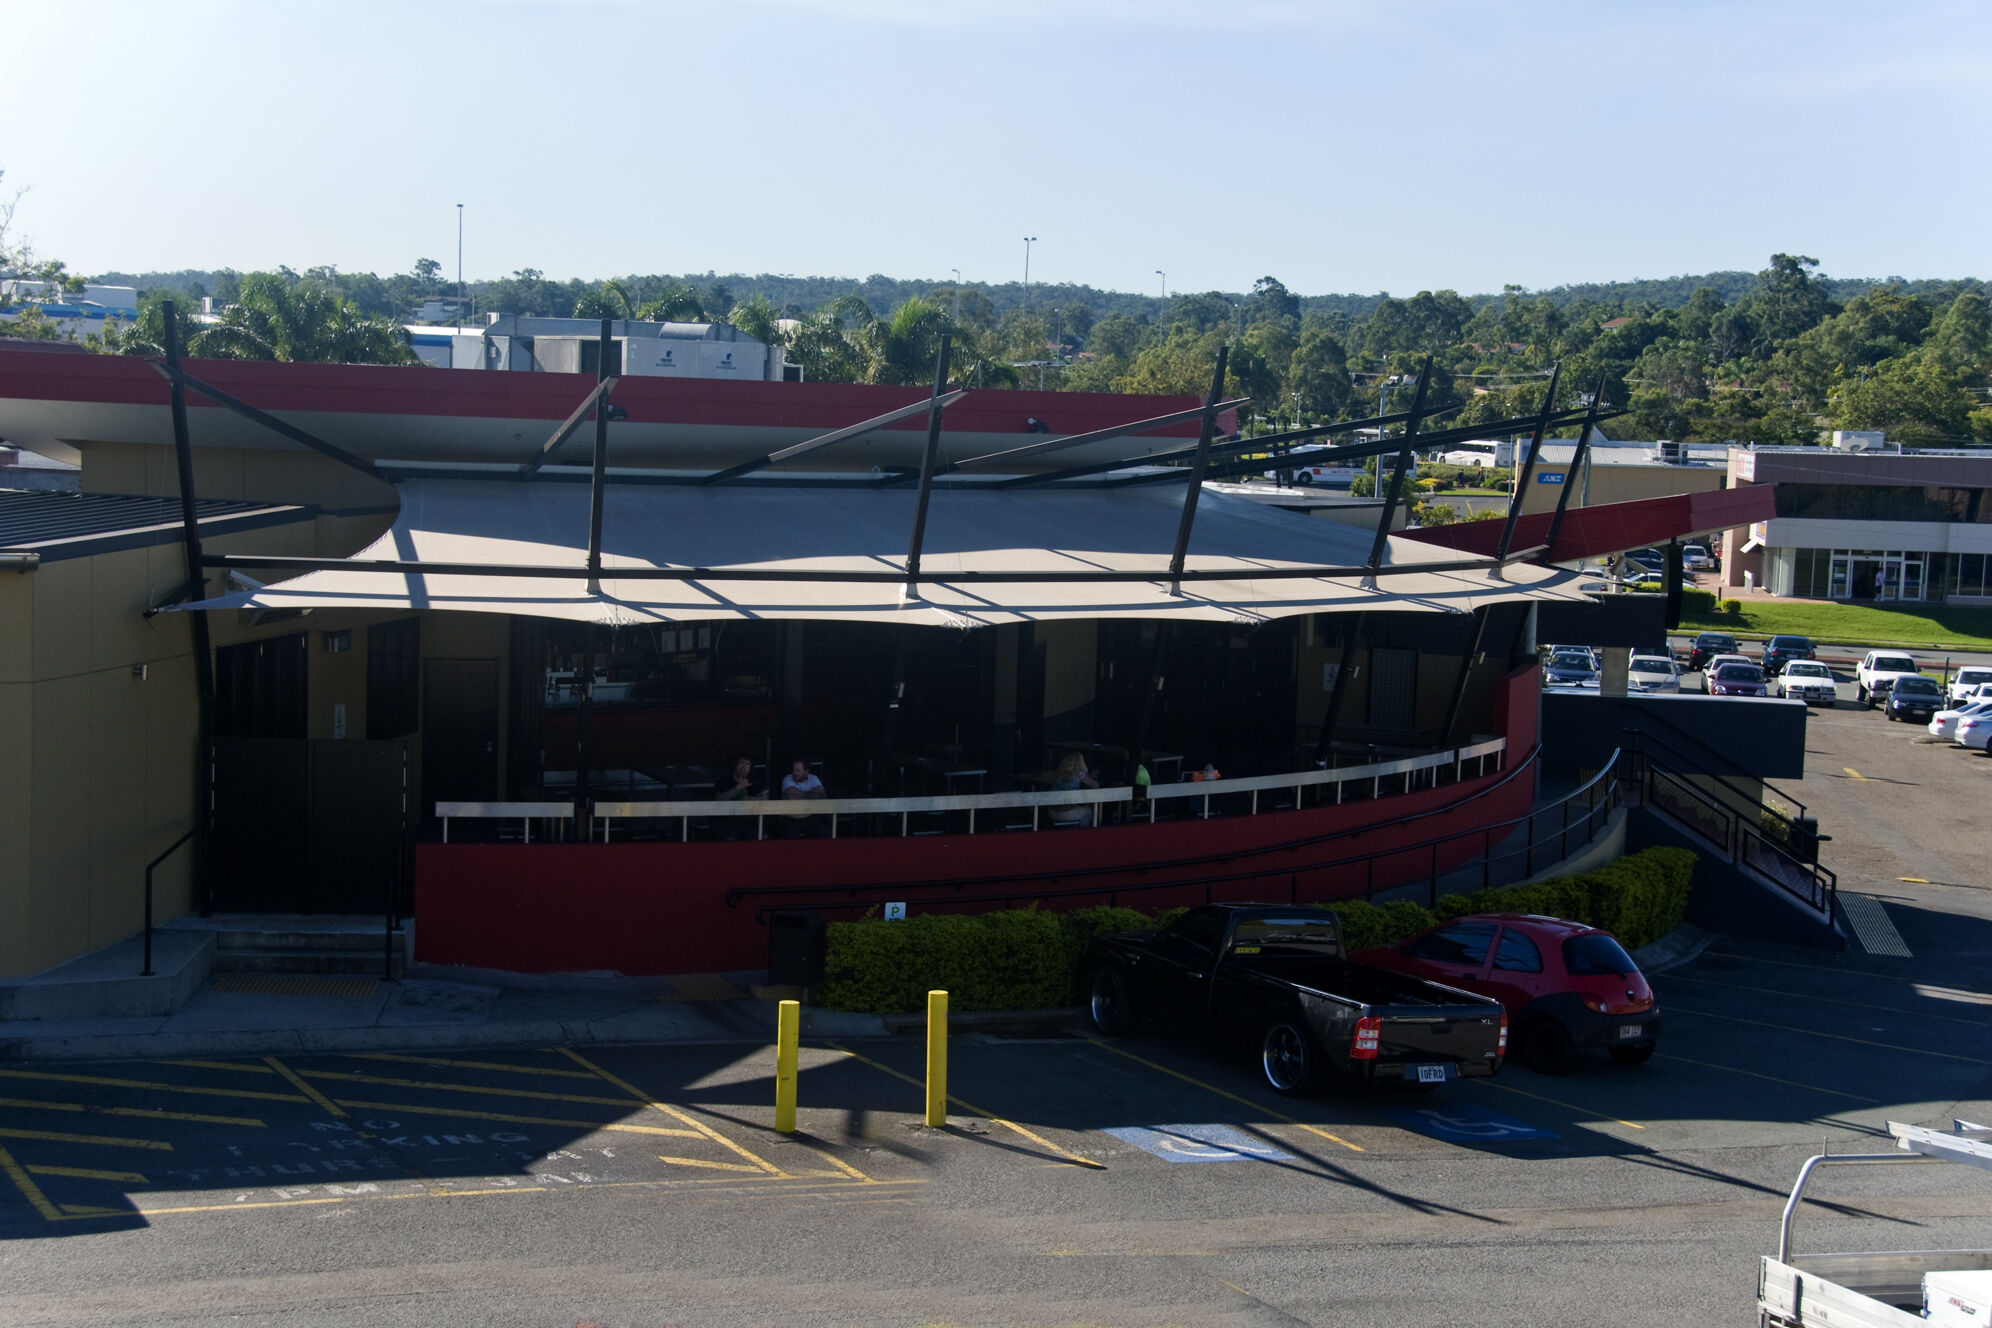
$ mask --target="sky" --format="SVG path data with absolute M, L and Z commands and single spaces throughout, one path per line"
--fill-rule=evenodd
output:
M 1773 251 L 1811 255 L 1833 277 L 1984 277 L 1992 185 L 1983 142 L 1992 122 L 1992 4 L 1914 0 L 1669 0 L 1644 4 L 1313 0 L 620 0 L 174 0 L 9 0 L 9 74 L 0 85 L 0 198 L 17 197 L 12 233 L 78 272 L 332 266 L 390 274 L 432 256 L 455 276 L 461 203 L 463 272 L 474 281 L 533 267 L 554 278 L 701 272 L 1013 282 L 1029 278 L 1136 292 L 1242 290 L 1269 274 L 1300 294 L 1453 289 L 1466 293 L 1764 267 Z

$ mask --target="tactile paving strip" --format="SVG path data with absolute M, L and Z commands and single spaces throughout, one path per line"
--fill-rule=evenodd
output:
M 1890 919 L 1883 904 L 1872 896 L 1841 890 L 1838 894 L 1839 904 L 1856 938 L 1869 954 L 1893 957 L 1914 957 Z
M 354 977 L 297 977 L 236 975 L 216 977 L 210 989 L 217 992 L 280 995 L 311 995 L 361 997 L 373 995 L 378 987 L 378 979 Z
M 672 990 L 660 995 L 659 999 L 665 1001 L 713 1001 L 742 999 L 747 994 L 719 975 L 685 975 L 669 979 Z

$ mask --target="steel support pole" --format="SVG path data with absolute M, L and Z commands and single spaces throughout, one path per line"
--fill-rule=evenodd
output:
M 1589 439 L 1602 403 L 1606 377 L 1601 372 L 1562 489 L 1544 541 L 1546 550 L 1541 560 L 1546 563 L 1554 562 L 1555 546 L 1577 473 L 1587 458 Z
M 601 320 L 598 358 L 598 397 L 594 412 L 595 426 L 590 511 L 587 590 L 590 595 L 600 595 L 601 555 L 608 421 L 606 402 L 606 384 L 612 376 L 609 371 L 612 320 L 605 318 Z
M 197 601 L 206 597 L 203 553 L 200 539 L 190 433 L 180 368 L 177 308 L 168 300 L 162 306 L 164 347 L 182 517 L 185 566 L 185 593 Z M 197 700 L 196 800 L 194 825 L 204 829 L 210 815 L 212 799 L 212 746 L 215 700 L 214 669 L 206 610 L 191 610 L 190 625 Z M 212 884 L 209 871 L 207 834 L 197 834 L 194 857 L 194 887 L 204 915 L 212 911 Z
M 1181 578 L 1204 476 L 1209 466 L 1210 449 L 1215 427 L 1218 404 L 1222 396 L 1228 356 L 1228 345 L 1220 345 L 1214 369 L 1212 384 L 1205 404 L 1200 435 L 1170 564 L 1172 595 L 1181 596 Z
M 1535 468 L 1545 430 L 1554 410 L 1554 404 L 1560 378 L 1560 359 L 1553 368 L 1541 412 L 1531 436 L 1528 453 L 1516 475 L 1516 484 L 1495 556 L 1497 564 L 1507 556 Z M 1498 578 L 1503 574 L 1498 564 L 1492 575 Z
M 928 413 L 928 424 L 906 564 L 908 579 L 902 589 L 902 600 L 918 599 L 919 595 L 918 582 L 926 523 L 929 510 L 941 431 L 942 413 L 951 349 L 951 334 L 943 332 L 937 356 L 932 395 Z
M 1386 549 L 1391 524 L 1414 453 L 1415 440 L 1423 410 L 1433 359 L 1428 356 L 1421 370 L 1409 419 L 1392 474 L 1389 489 L 1366 565 L 1372 573 L 1380 566 Z M 1362 582 L 1366 588 L 1375 589 L 1373 575 Z
M 1351 675 L 1358 645 L 1364 639 L 1368 614 L 1359 611 L 1345 629 L 1342 651 L 1334 683 L 1331 689 L 1317 745 L 1317 760 L 1325 763 L 1329 756 L 1333 731 L 1338 720 L 1348 680 Z M 1338 783 L 1338 803 L 1340 795 Z

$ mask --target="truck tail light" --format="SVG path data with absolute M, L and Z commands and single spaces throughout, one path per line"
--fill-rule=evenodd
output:
M 1509 1022 L 1507 1014 L 1504 1008 L 1499 1020 L 1497 1050 L 1497 1058 L 1505 1056 L 1508 1047 L 1509 1029 Z
M 1360 1018 L 1355 1025 L 1349 1053 L 1351 1059 L 1364 1060 L 1378 1058 L 1382 1020 L 1378 1016 Z

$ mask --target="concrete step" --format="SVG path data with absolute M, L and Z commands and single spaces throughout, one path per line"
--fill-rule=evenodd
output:
M 349 974 L 379 976 L 382 970 L 382 952 L 377 938 L 371 950 L 317 947 L 242 947 L 216 950 L 212 966 L 214 972 L 277 974 Z M 393 972 L 398 976 L 404 965 L 404 956 L 398 944 L 393 959 Z
M 231 928 L 217 932 L 217 946 L 220 954 L 236 950 L 270 950 L 289 949 L 323 951 L 369 951 L 378 955 L 383 945 L 383 929 L 377 926 L 369 929 L 333 930 L 302 930 Z

